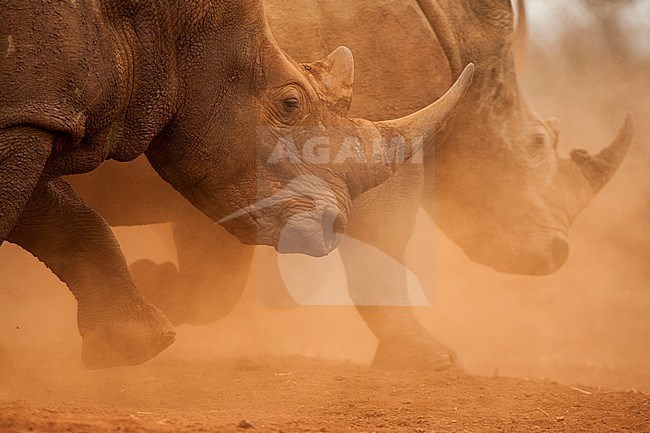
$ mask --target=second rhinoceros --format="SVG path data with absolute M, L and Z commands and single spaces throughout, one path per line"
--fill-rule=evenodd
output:
M 83 341 L 83 359 L 89 369 L 141 363 L 174 342 L 174 329 L 166 317 L 137 291 L 118 245 L 106 223 L 78 197 L 61 176 L 89 172 L 106 160 L 129 161 L 144 153 L 158 173 L 211 219 L 221 221 L 244 242 L 277 245 L 282 223 L 291 217 L 292 235 L 284 245 L 285 250 L 323 256 L 336 246 L 338 231 L 344 231 L 352 199 L 386 180 L 413 151 L 430 141 L 457 104 L 470 83 L 471 66 L 445 97 L 416 114 L 395 120 L 375 122 L 345 117 L 353 74 L 350 51 L 344 47 L 308 68 L 295 62 L 280 49 L 271 35 L 260 0 L 246 0 L 225 2 L 102 0 L 12 3 L 0 3 L 0 165 L 0 240 L 19 244 L 40 259 L 70 288 L 78 302 L 78 322 Z M 279 144 L 289 141 L 298 147 L 315 136 L 326 137 L 335 150 L 347 149 L 360 156 L 338 161 L 312 161 L 287 157 L 270 160 Z M 308 194 L 283 195 L 265 207 L 253 206 L 260 198 L 275 196 L 298 178 Z M 326 217 L 336 222 L 337 231 L 323 231 L 319 221 Z

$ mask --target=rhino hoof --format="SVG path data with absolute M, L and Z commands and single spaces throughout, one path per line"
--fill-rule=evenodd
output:
M 422 342 L 410 342 L 406 341 L 392 342 L 380 342 L 375 354 L 372 364 L 373 368 L 385 370 L 409 370 L 428 371 L 463 370 L 463 362 L 455 352 L 447 348 L 432 338 L 432 341 Z
M 80 329 L 82 336 L 82 359 L 85 366 L 90 370 L 123 366 L 129 366 L 141 364 L 149 360 L 172 344 L 175 340 L 175 331 L 172 324 L 160 310 L 143 300 L 134 313 L 123 318 L 115 317 L 110 322 L 91 329 L 85 329 L 80 320 Z

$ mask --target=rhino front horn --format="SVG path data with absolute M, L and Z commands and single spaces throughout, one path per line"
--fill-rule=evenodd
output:
M 581 168 L 583 174 L 589 183 L 592 189 L 594 194 L 600 191 L 608 182 L 619 167 L 629 149 L 633 134 L 633 123 L 631 114 L 628 114 L 615 140 L 608 146 L 595 156 L 589 155 L 587 151 L 580 149 L 573 150 L 570 155 L 572 160 Z
M 356 165 L 351 166 L 346 173 L 350 194 L 353 199 L 360 194 L 377 186 L 385 181 L 425 146 L 432 143 L 436 133 L 444 125 L 446 120 L 451 116 L 469 87 L 474 73 L 474 65 L 470 63 L 453 85 L 440 99 L 419 111 L 405 117 L 388 121 L 371 122 L 361 119 L 354 119 L 362 134 L 368 147 L 367 152 L 372 155 L 363 169 Z
M 406 157 L 408 159 L 433 140 L 435 135 L 442 127 L 453 113 L 467 90 L 472 80 L 475 68 L 473 63 L 469 63 L 454 84 L 444 95 L 432 104 L 410 115 L 397 119 L 375 123 L 381 129 L 386 131 L 392 136 L 396 135 L 402 138 L 404 142 L 411 144 Z M 388 154 L 393 154 L 394 149 L 386 149 Z

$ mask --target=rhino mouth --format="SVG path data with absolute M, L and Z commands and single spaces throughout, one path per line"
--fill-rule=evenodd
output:
M 517 248 L 513 248 L 511 244 L 507 244 L 500 248 L 494 248 L 494 244 L 490 242 L 483 243 L 477 248 L 468 248 L 464 250 L 466 254 L 470 259 L 504 273 L 538 276 L 548 275 L 558 270 L 567 261 L 569 254 L 569 246 L 567 236 L 559 230 L 555 230 L 551 233 L 546 235 L 543 240 L 537 240 L 529 239 L 519 242 Z
M 242 209 L 236 212 L 236 216 L 231 215 L 219 221 L 228 231 L 239 239 L 242 243 L 252 245 L 265 245 L 274 247 L 278 252 L 286 254 L 304 254 L 315 257 L 322 257 L 327 255 L 335 249 L 341 242 L 346 226 L 346 218 L 333 206 L 327 206 L 321 209 L 299 212 L 292 211 L 291 215 L 287 217 L 282 217 L 282 212 L 263 212 L 257 208 L 253 211 Z M 295 209 L 291 206 L 281 206 L 286 209 Z
M 338 197 L 323 180 L 314 176 L 299 176 L 273 195 L 263 198 L 252 204 L 247 205 L 217 221 L 245 244 L 255 244 L 272 246 L 282 253 L 298 253 L 319 257 L 327 255 L 339 245 L 347 224 L 346 212 L 340 210 Z

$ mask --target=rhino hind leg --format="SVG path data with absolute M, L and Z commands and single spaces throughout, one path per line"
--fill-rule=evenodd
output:
M 178 269 L 174 264 L 168 262 L 157 264 L 149 260 L 140 260 L 129 266 L 134 280 L 144 295 L 167 315 L 174 325 L 186 324 L 199 325 L 215 322 L 229 313 L 241 297 L 248 277 L 254 248 L 243 244 L 223 228 L 215 224 L 206 217 L 197 212 L 193 218 L 172 223 L 179 263 Z
M 173 326 L 160 310 L 147 301 L 138 291 L 132 281 L 125 260 L 109 227 L 96 213 L 89 208 L 63 180 L 57 179 L 45 184 L 39 184 L 19 220 L 7 239 L 21 246 L 41 260 L 68 286 L 78 302 L 78 324 L 82 339 L 82 358 L 86 366 L 91 369 L 140 364 L 150 359 L 174 342 L 175 334 Z

